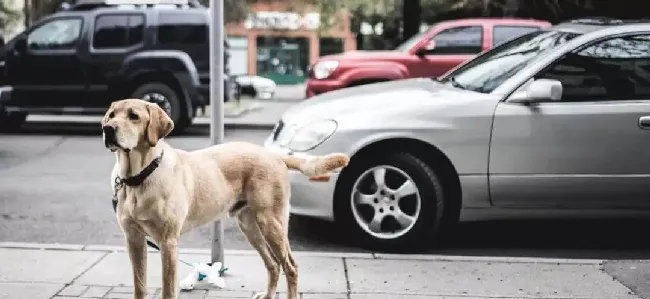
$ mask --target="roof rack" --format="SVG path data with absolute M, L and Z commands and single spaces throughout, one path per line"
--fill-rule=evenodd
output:
M 179 7 L 188 6 L 186 7 L 196 8 L 205 7 L 197 0 L 76 0 L 73 5 L 69 5 L 67 9 L 72 10 L 90 10 L 105 7 L 134 6 L 144 8 L 150 8 L 163 5 L 166 6 L 173 5 Z
M 587 17 L 579 18 L 568 20 L 568 22 L 573 24 L 596 25 L 616 25 L 623 24 L 622 20 L 604 16 L 595 16 L 593 17 Z
M 589 17 L 573 19 L 566 21 L 569 23 L 575 24 L 594 25 L 600 25 L 605 26 L 618 25 L 629 24 L 642 23 L 646 23 L 650 22 L 650 19 L 642 18 L 644 19 L 620 19 L 602 16 L 596 16 L 594 17 Z

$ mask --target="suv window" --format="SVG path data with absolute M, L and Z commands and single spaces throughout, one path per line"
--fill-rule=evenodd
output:
M 192 44 L 204 44 L 208 42 L 208 20 L 206 14 L 168 11 L 170 12 L 161 12 L 159 16 L 158 35 L 157 33 L 158 43 L 163 44 L 181 44 L 185 45 Z
M 126 48 L 143 42 L 144 34 L 144 15 L 125 15 L 109 14 L 107 15 L 101 15 L 96 18 L 92 45 L 94 49 L 105 49 Z
M 627 100 L 641 99 L 650 100 L 650 35 L 637 35 L 631 36 L 618 37 L 598 42 L 585 48 L 566 55 L 536 77 L 560 80 L 563 86 L 562 101 L 569 102 L 592 101 Z
M 74 49 L 79 39 L 83 20 L 80 18 L 61 18 L 47 22 L 38 27 L 27 36 L 27 43 L 29 48 L 35 50 L 49 50 Z
M 435 35 L 432 39 L 435 43 L 435 47 L 431 52 L 431 54 L 476 54 L 482 52 L 482 44 L 483 30 L 482 26 L 461 26 L 459 27 L 449 28 L 442 31 Z
M 503 25 L 497 25 L 493 27 L 493 38 L 492 42 L 494 46 L 498 45 L 506 41 L 520 36 L 530 32 L 535 31 L 540 29 L 540 27 L 532 26 Z

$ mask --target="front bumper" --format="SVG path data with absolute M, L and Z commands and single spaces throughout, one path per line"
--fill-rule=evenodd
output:
M 310 181 L 308 177 L 297 171 L 289 170 L 289 179 L 291 187 L 291 198 L 290 202 L 292 214 L 307 216 L 330 221 L 334 221 L 334 214 L 333 205 L 335 188 L 339 173 L 335 173 L 331 174 L 330 179 L 326 182 L 318 182 Z M 291 152 L 288 149 L 275 145 L 272 140 L 272 136 L 269 136 L 265 141 L 264 145 L 267 150 L 281 154 L 288 154 Z
M 11 97 L 12 88 L 9 86 L 0 86 L 0 108 L 4 107 L 4 105 L 10 101 Z
M 232 80 L 228 77 L 224 77 L 224 102 L 228 102 L 234 100 L 239 100 L 240 96 L 239 94 L 238 85 Z M 209 79 L 206 81 L 202 81 L 200 85 L 197 87 L 198 93 L 201 98 L 201 102 L 209 106 L 210 100 L 210 84 Z
M 306 96 L 307 98 L 315 96 L 319 94 L 344 88 L 346 83 L 333 79 L 325 79 L 319 80 L 311 78 L 307 80 L 306 87 Z

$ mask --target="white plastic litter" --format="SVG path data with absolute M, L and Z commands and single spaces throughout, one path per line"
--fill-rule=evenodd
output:
M 191 290 L 195 288 L 201 288 L 205 286 L 212 287 L 225 288 L 225 282 L 223 278 L 219 276 L 219 271 L 222 267 L 222 263 L 217 262 L 210 266 L 205 263 L 194 263 L 192 272 L 188 274 L 188 276 L 180 282 L 179 286 L 181 290 Z M 205 276 L 200 281 L 200 276 Z

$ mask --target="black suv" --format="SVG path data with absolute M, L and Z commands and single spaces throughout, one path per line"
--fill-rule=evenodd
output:
M 179 132 L 190 125 L 197 109 L 209 105 L 209 13 L 205 7 L 198 5 L 128 5 L 110 6 L 95 0 L 79 2 L 67 10 L 58 12 L 43 19 L 14 38 L 4 46 L 0 58 L 0 128 L 16 127 L 22 124 L 29 113 L 50 114 L 103 114 L 112 102 L 124 98 L 137 98 L 157 103 L 168 113 L 175 123 L 175 132 Z M 238 96 L 236 84 L 225 74 L 225 101 Z

